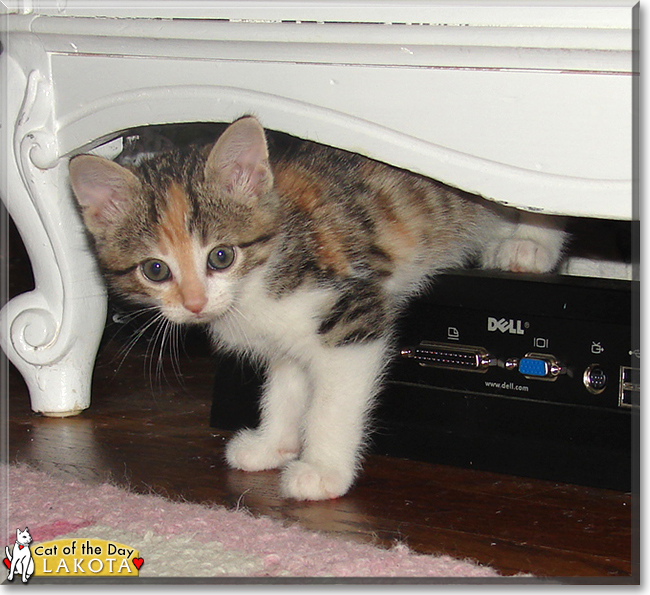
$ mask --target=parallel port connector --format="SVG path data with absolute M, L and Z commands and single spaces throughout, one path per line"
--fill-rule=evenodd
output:
M 423 341 L 418 346 L 402 348 L 401 353 L 402 358 L 414 359 L 420 366 L 476 372 L 484 372 L 491 366 L 496 365 L 496 360 L 482 347 Z

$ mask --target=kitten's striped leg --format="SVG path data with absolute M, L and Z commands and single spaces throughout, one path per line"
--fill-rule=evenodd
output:
M 305 372 L 296 362 L 287 359 L 274 362 L 269 366 L 268 377 L 261 404 L 261 422 L 259 428 L 241 430 L 228 444 L 226 450 L 226 460 L 231 467 L 247 471 L 256 471 L 277 468 L 298 456 L 300 449 L 300 426 L 309 389 Z
M 366 422 L 385 362 L 386 345 L 383 340 L 340 347 L 325 347 L 313 361 L 311 371 L 314 384 L 314 395 L 305 416 L 303 450 L 299 459 L 290 463 L 282 473 L 282 487 L 283 495 L 302 500 L 318 500 L 335 498 L 347 493 L 360 467 L 361 452 L 367 433 Z

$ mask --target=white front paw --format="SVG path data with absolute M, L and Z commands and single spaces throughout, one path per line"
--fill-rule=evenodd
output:
M 277 468 L 297 457 L 298 453 L 298 446 L 290 443 L 284 444 L 280 441 L 270 439 L 264 434 L 258 430 L 245 429 L 239 432 L 226 446 L 226 460 L 231 467 L 247 471 L 259 471 Z
M 297 460 L 290 463 L 282 473 L 281 482 L 281 491 L 284 496 L 302 500 L 321 500 L 338 498 L 346 493 L 352 484 L 354 477 L 354 473 Z
M 515 272 L 543 273 L 551 271 L 554 267 L 559 257 L 559 251 L 554 251 L 533 240 L 525 239 L 510 239 L 503 242 L 496 255 L 495 263 L 500 269 Z

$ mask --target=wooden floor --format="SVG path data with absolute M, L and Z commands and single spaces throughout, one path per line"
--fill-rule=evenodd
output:
M 491 565 L 504 574 L 528 573 L 552 577 L 598 577 L 598 582 L 638 581 L 634 550 L 633 498 L 629 494 L 380 457 L 370 457 L 357 484 L 346 497 L 326 502 L 294 502 L 278 497 L 278 472 L 245 473 L 225 468 L 222 451 L 228 435 L 209 427 L 212 382 L 211 357 L 191 351 L 181 359 L 182 386 L 172 373 L 158 380 L 143 350 L 134 349 L 121 365 L 111 342 L 100 353 L 95 374 L 92 407 L 79 416 L 64 419 L 48 418 L 30 413 L 25 385 L 14 369 L 9 372 L 9 462 L 25 462 L 64 479 L 98 483 L 109 479 L 143 492 L 153 491 L 170 497 L 246 508 L 255 513 L 298 523 L 310 529 L 325 531 L 355 540 L 389 546 L 398 540 L 423 553 L 443 553 Z

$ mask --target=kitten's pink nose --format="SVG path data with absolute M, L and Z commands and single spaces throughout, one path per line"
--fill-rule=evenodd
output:
M 186 309 L 195 314 L 199 314 L 203 310 L 206 305 L 208 301 L 206 294 L 202 291 L 186 291 L 183 296 L 183 305 Z
M 198 297 L 187 300 L 184 301 L 184 307 L 191 312 L 195 314 L 199 314 L 204 308 L 207 303 L 207 299 L 204 295 L 203 297 Z

